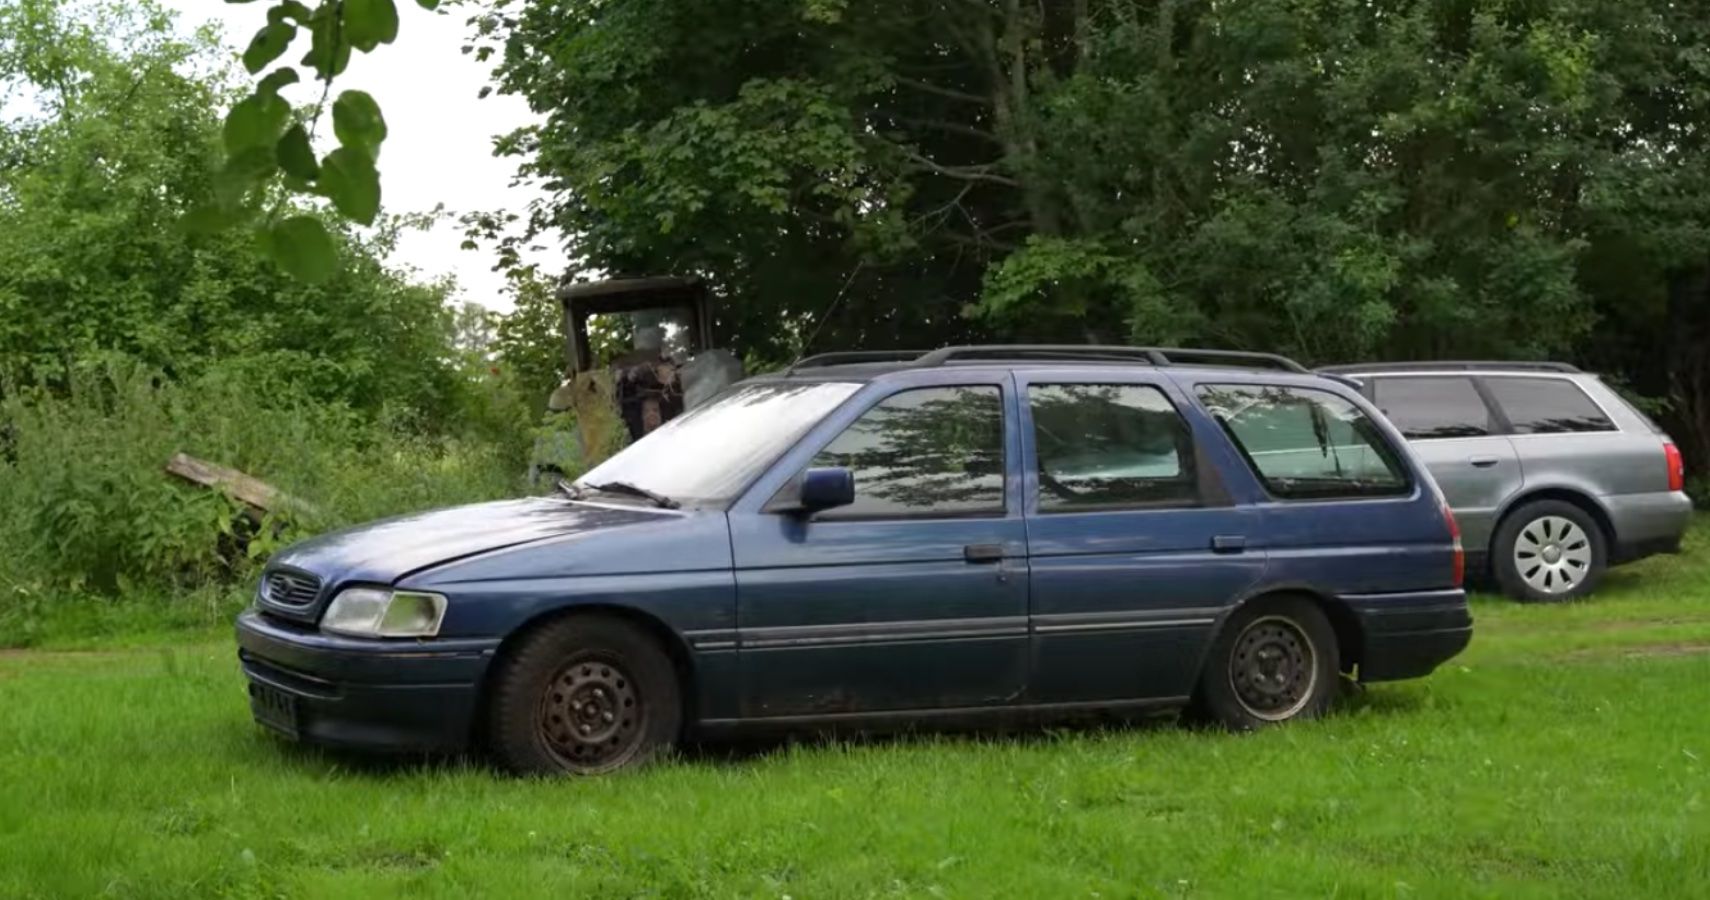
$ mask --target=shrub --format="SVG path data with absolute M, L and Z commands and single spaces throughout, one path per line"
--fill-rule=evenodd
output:
M 523 488 L 527 429 L 511 440 L 496 440 L 501 425 L 489 423 L 473 436 L 427 434 L 357 414 L 345 406 L 251 389 L 247 378 L 217 367 L 187 382 L 173 383 L 142 367 L 120 364 L 77 378 L 66 396 L 26 390 L 0 402 L 0 419 L 8 436 L 0 472 L 0 547 L 0 605 L 22 594 L 147 592 L 164 596 L 247 579 L 270 550 L 308 534 L 408 511 L 515 495 Z M 257 528 L 246 521 L 238 504 L 218 493 L 183 483 L 163 473 L 166 460 L 179 451 L 240 469 L 314 506 L 313 514 L 272 515 Z

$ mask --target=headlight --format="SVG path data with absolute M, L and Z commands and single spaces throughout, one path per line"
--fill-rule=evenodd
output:
M 446 597 L 437 594 L 377 588 L 352 588 L 340 591 L 328 608 L 320 624 L 323 631 L 351 636 L 374 637 L 431 637 L 437 635 L 446 609 Z

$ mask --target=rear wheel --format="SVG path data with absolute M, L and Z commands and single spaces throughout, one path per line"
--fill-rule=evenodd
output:
M 552 622 L 523 637 L 518 647 L 499 662 L 490 697 L 489 744 L 500 765 L 520 774 L 599 774 L 645 763 L 676 741 L 681 723 L 681 699 L 673 664 L 650 636 L 630 623 L 604 616 L 575 616 Z
M 1233 613 L 1214 642 L 1190 710 L 1195 718 L 1235 730 L 1250 730 L 1277 723 L 1316 717 L 1327 711 L 1338 689 L 1339 654 L 1334 631 L 1321 610 L 1312 601 L 1301 597 L 1270 597 L 1252 601 Z
M 1497 532 L 1493 549 L 1493 566 L 1505 594 L 1524 602 L 1560 602 L 1580 598 L 1594 590 L 1607 564 L 1604 535 L 1594 520 L 1580 507 L 1562 501 L 1544 500 L 1526 504 L 1505 518 Z

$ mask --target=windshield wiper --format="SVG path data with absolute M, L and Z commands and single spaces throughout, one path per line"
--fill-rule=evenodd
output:
M 671 509 L 678 509 L 681 504 L 677 501 L 669 497 L 625 481 L 614 481 L 600 484 L 586 485 L 594 490 L 609 493 L 623 494 L 647 499 L 660 508 Z
M 571 499 L 576 500 L 580 500 L 585 498 L 587 494 L 586 490 L 580 486 L 573 483 L 566 479 L 561 478 L 556 480 L 556 488 Z

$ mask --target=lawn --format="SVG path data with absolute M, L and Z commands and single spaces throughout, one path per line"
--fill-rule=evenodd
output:
M 846 896 L 1075 897 L 1228 896 L 1710 896 L 1710 523 L 1700 523 L 1686 554 L 1617 572 L 1597 599 L 1568 607 L 1521 607 L 1490 598 L 1476 601 L 1477 637 L 1466 654 L 1422 682 L 1376 686 L 1325 721 L 1247 736 L 1192 732 L 1167 723 L 1122 729 L 761 747 L 685 758 L 631 775 L 579 781 L 524 782 L 461 764 L 385 766 L 285 747 L 251 726 L 229 639 L 221 635 L 64 651 L 34 649 L 0 654 L 0 896 L 279 896 L 842 897 Z

